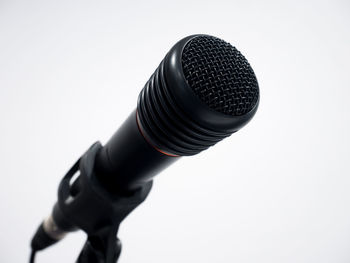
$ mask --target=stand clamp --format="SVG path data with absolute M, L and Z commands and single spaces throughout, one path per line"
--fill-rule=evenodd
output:
M 145 200 L 149 193 L 152 187 L 152 180 L 129 196 L 123 196 L 107 191 L 99 182 L 94 172 L 94 164 L 96 155 L 102 147 L 100 143 L 96 142 L 73 166 L 64 177 L 59 185 L 58 194 L 58 201 L 53 210 L 52 218 L 57 227 L 62 231 L 70 232 L 79 229 L 83 230 L 88 236 L 87 240 L 77 260 L 77 263 L 116 263 L 121 252 L 121 244 L 117 236 L 120 223 L 124 220 L 126 216 Z M 77 179 L 73 182 L 72 177 L 78 173 L 80 173 Z

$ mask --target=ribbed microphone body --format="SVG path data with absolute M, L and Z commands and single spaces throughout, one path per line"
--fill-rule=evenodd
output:
M 100 148 L 92 164 L 96 183 L 110 193 L 127 196 L 134 193 L 148 182 L 157 174 L 181 157 L 194 155 L 208 148 L 237 131 L 250 121 L 258 108 L 259 100 L 259 88 L 254 72 L 245 57 L 234 47 L 222 40 L 208 35 L 192 35 L 181 40 L 173 46 L 140 92 L 136 108 L 106 144 Z M 84 217 L 74 221 L 65 206 L 75 207 L 74 217 L 85 211 L 89 204 L 78 200 L 83 197 L 89 199 L 81 185 L 80 176 L 69 189 L 65 189 L 64 193 L 71 196 L 67 199 L 56 204 L 52 214 L 39 228 L 32 242 L 32 247 L 34 251 L 42 249 L 56 242 L 63 237 L 65 233 L 74 230 L 77 226 L 77 222 L 84 224 Z M 91 219 L 94 216 L 88 213 L 85 215 Z
M 248 62 L 238 50 L 224 41 L 208 35 L 192 35 L 181 40 L 173 46 L 143 88 L 139 95 L 137 107 L 119 129 L 102 149 L 96 160 L 96 171 L 101 181 L 112 190 L 117 189 L 121 191 L 132 190 L 143 184 L 180 157 L 194 155 L 217 143 L 242 127 L 253 117 L 257 109 L 259 100 L 259 90 L 257 81 L 254 73 Z

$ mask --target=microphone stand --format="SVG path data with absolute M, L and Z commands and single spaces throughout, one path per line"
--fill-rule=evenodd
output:
M 55 206 L 53 212 L 53 217 L 68 227 L 65 229 L 72 229 L 72 225 L 76 229 L 82 229 L 87 235 L 87 240 L 76 262 L 79 263 L 116 263 L 121 253 L 121 243 L 117 236 L 120 223 L 124 220 L 127 215 L 146 199 L 152 187 L 152 181 L 148 182 L 139 189 L 127 196 L 109 192 L 101 185 L 94 173 L 94 166 L 96 154 L 102 148 L 101 144 L 98 142 L 91 146 L 89 150 L 77 161 L 64 177 L 59 185 L 58 194 L 58 201 Z M 73 177 L 77 173 L 81 173 L 74 183 L 71 182 Z

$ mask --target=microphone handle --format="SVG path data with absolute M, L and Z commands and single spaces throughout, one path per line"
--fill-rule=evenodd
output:
M 155 147 L 148 141 L 142 133 L 138 125 L 136 108 L 129 116 L 97 155 L 96 159 L 95 172 L 101 182 L 109 191 L 113 192 L 126 193 L 131 192 L 139 188 L 156 175 L 181 157 L 168 155 Z

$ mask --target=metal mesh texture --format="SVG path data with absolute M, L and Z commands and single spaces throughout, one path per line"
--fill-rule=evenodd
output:
M 230 44 L 220 39 L 210 36 L 199 36 L 192 39 L 185 47 L 182 54 L 182 66 L 185 77 L 189 85 L 198 97 L 213 110 L 232 116 L 240 116 L 246 114 L 254 107 L 258 100 L 259 94 L 259 89 L 257 80 L 252 68 L 244 56 L 234 47 Z

